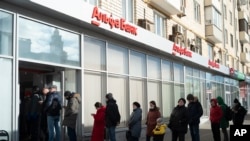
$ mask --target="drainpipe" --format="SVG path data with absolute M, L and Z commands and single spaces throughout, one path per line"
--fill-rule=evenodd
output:
M 225 18 L 224 11 L 224 0 L 222 0 L 222 31 L 223 35 L 222 33 L 223 37 L 222 40 L 223 38 L 222 44 L 224 49 L 227 51 L 225 44 L 225 23 L 224 16 Z M 226 65 L 227 57 L 227 53 L 229 52 L 225 52 L 225 57 L 223 58 L 224 62 L 225 67 Z

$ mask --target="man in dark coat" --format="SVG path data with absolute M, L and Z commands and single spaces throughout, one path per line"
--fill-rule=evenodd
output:
M 247 112 L 245 108 L 242 106 L 237 98 L 235 98 L 234 101 L 234 105 L 232 110 L 233 112 L 233 124 L 236 125 L 243 125 L 244 119 Z
M 197 100 L 195 103 L 194 98 L 194 96 L 192 94 L 188 94 L 187 97 L 188 102 L 189 102 L 188 106 L 189 118 L 190 119 L 189 122 L 189 126 L 190 132 L 192 139 L 192 141 L 200 141 L 199 130 L 200 117 L 203 115 L 203 110 L 201 105 Z
M 110 139 L 110 141 L 116 141 L 115 133 L 115 129 L 116 127 L 120 122 L 120 117 L 121 119 L 118 107 L 116 103 L 116 101 L 113 97 L 112 93 L 108 93 L 107 95 L 106 93 L 106 101 L 107 103 L 106 108 L 105 119 L 106 125 L 108 132 L 108 136 Z

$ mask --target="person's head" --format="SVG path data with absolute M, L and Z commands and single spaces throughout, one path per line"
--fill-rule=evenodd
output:
M 94 105 L 96 109 L 100 109 L 98 108 L 102 107 L 102 103 L 98 102 L 97 101 Z
M 157 108 L 156 102 L 155 101 L 151 101 L 149 102 L 150 108 L 151 109 L 153 109 Z
M 140 108 L 140 104 L 137 102 L 133 102 L 133 109 L 135 109 Z
M 57 91 L 57 86 L 55 85 L 53 85 L 49 87 L 50 92 L 54 92 Z
M 111 93 L 107 93 L 106 96 L 106 101 L 108 101 L 112 99 L 113 99 L 113 94 Z
M 223 98 L 220 96 L 219 96 L 216 98 L 219 105 L 221 105 L 225 104 Z
M 193 94 L 188 94 L 186 98 L 188 101 L 189 102 L 193 102 L 194 101 L 194 97 Z
M 47 95 L 49 93 L 49 89 L 46 87 L 44 87 L 42 91 L 43 95 Z
M 214 98 L 210 100 L 211 106 L 213 107 L 217 105 L 217 99 Z
M 73 97 L 74 92 L 73 94 L 72 92 L 67 90 L 66 92 L 65 90 L 64 97 L 68 100 Z
M 180 98 L 178 101 L 178 106 L 184 106 L 186 104 L 186 100 L 184 98 Z
M 240 103 L 238 99 L 236 97 L 234 100 L 234 105 L 240 105 Z
M 157 118 L 156 123 L 157 121 L 158 126 L 159 125 L 163 124 L 163 119 L 161 118 Z
M 39 93 L 40 89 L 38 86 L 33 86 L 32 91 L 33 94 L 35 94 Z

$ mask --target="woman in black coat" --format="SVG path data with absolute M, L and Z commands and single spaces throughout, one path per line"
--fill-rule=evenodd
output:
M 140 104 L 137 102 L 133 102 L 133 111 L 128 122 L 129 131 L 128 140 L 129 141 L 139 141 L 140 136 L 141 132 L 141 127 L 142 115 L 142 111 L 140 107 Z
M 171 114 L 169 123 L 168 127 L 172 130 L 172 141 L 177 141 L 178 137 L 179 139 L 179 141 L 185 141 L 185 135 L 187 132 L 188 123 L 189 119 L 188 111 L 186 107 L 185 106 L 186 100 L 184 98 L 180 98 L 178 101 L 178 105 L 174 108 Z

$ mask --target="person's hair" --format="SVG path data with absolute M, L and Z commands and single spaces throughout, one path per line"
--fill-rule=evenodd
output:
M 140 108 L 140 104 L 137 102 L 133 102 L 133 106 L 134 105 L 138 108 Z
M 194 98 L 193 94 L 188 94 L 187 96 L 187 100 L 194 100 Z
M 157 120 L 157 123 L 162 123 L 163 121 L 163 119 L 161 118 L 157 118 L 156 122 Z
M 157 107 L 156 102 L 152 100 L 152 101 L 149 102 L 156 107 Z
M 97 108 L 100 108 L 102 105 L 102 103 L 98 102 L 97 102 L 93 105 Z
M 177 101 L 180 102 L 178 101 L 183 101 L 184 103 L 185 104 L 186 104 L 186 100 L 183 98 L 181 98 Z

